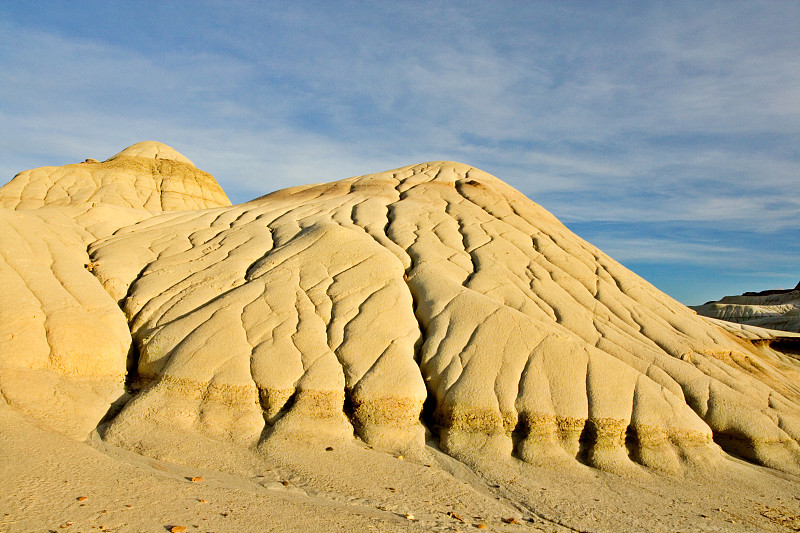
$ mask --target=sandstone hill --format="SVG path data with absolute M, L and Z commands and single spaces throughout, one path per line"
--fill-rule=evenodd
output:
M 800 365 L 797 358 L 760 342 L 770 335 L 757 328 L 732 327 L 700 317 L 569 231 L 550 213 L 495 177 L 458 162 L 432 162 L 325 184 L 291 188 L 232 207 L 216 181 L 168 146 L 141 142 L 106 161 L 37 169 L 21 173 L 0 190 L 0 392 L 5 403 L 51 429 L 81 441 L 96 429 L 104 442 L 175 463 L 223 449 L 229 458 L 251 452 L 268 456 L 289 439 L 353 442 L 354 437 L 375 449 L 425 458 L 433 446 L 474 469 L 514 461 L 551 468 L 581 464 L 624 476 L 657 473 L 669 476 L 732 464 L 728 454 L 793 475 L 800 474 Z

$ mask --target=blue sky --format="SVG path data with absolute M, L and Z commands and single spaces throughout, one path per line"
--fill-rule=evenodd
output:
M 694 304 L 747 290 L 793 287 L 800 278 L 800 36 L 800 1 L 664 2 L 372 2 L 318 1 L 266 2 L 205 1 L 181 2 L 10 1 L 0 7 L 0 182 L 27 168 L 106 158 L 137 141 L 158 140 L 171 145 L 217 178 L 235 203 L 284 187 L 331 180 L 443 158 L 471 164 L 503 179 L 558 216 L 568 227 L 683 303 Z

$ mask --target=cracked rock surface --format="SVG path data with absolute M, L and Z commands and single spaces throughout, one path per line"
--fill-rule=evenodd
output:
M 461 163 L 435 162 L 320 185 L 291 188 L 233 207 L 213 179 L 165 145 L 140 143 L 105 162 L 27 171 L 0 190 L 5 233 L 1 242 L 3 284 L 17 291 L 0 297 L 0 388 L 9 404 L 81 439 L 105 417 L 104 439 L 137 452 L 163 458 L 185 440 L 265 450 L 288 435 L 327 435 L 338 440 L 357 436 L 370 446 L 413 454 L 432 436 L 444 452 L 468 464 L 515 458 L 534 465 L 582 464 L 626 476 L 644 467 L 667 474 L 722 461 L 722 450 L 771 468 L 800 474 L 800 374 L 797 359 L 756 347 L 752 340 L 696 315 L 566 229 L 551 214 L 497 178 Z M 18 391 L 30 372 L 46 373 L 59 402 Z M 40 350 L 31 354 L 11 342 L 22 331 Z

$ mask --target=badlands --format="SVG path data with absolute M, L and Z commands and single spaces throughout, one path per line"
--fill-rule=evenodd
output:
M 167 145 L 144 141 L 108 159 L 22 172 L 0 189 L 0 531 L 548 531 L 800 531 L 800 364 L 796 353 L 772 342 L 777 332 L 697 315 L 569 231 L 551 214 L 497 178 L 462 163 L 430 162 L 381 173 L 279 191 L 233 206 L 213 177 Z
M 800 282 L 794 289 L 779 289 L 756 292 L 747 292 L 739 296 L 727 296 L 718 301 L 712 301 L 699 306 L 693 307 L 699 314 L 732 322 L 794 333 L 800 333 Z

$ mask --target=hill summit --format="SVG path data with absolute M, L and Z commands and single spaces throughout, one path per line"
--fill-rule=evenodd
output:
M 103 162 L 91 158 L 82 163 L 57 167 L 43 167 L 22 172 L 0 190 L 0 207 L 19 210 L 30 210 L 47 207 L 84 206 L 110 205 L 133 209 L 142 209 L 151 213 L 189 209 L 200 209 L 230 205 L 228 198 L 213 176 L 196 168 L 190 160 L 165 144 L 148 141 L 134 144 Z

